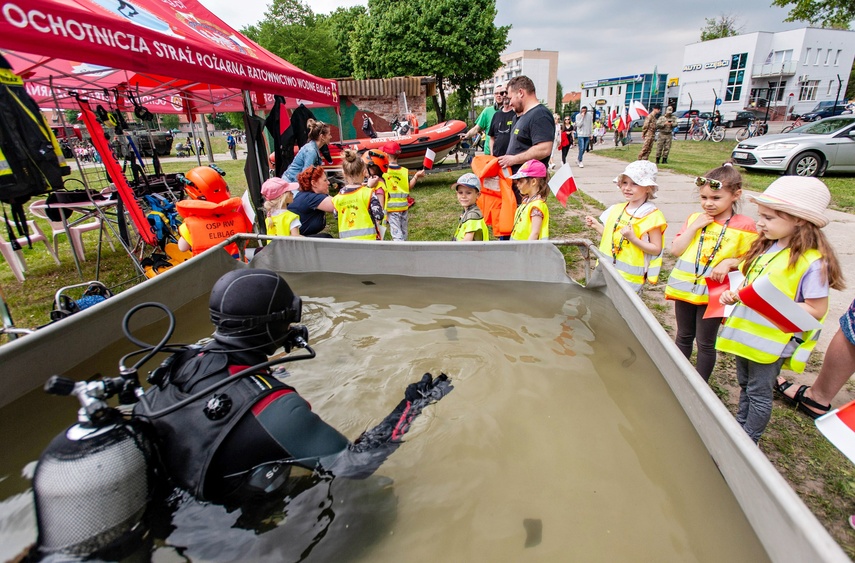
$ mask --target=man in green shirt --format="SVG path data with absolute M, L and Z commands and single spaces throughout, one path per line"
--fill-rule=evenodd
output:
M 494 104 L 485 108 L 478 117 L 474 126 L 464 134 L 461 134 L 461 140 L 464 141 L 472 138 L 479 133 L 486 133 L 489 129 L 494 115 L 502 105 L 504 99 L 507 94 L 507 90 L 502 83 L 497 83 L 494 87 Z M 484 148 L 484 154 L 490 155 L 489 137 L 485 137 Z

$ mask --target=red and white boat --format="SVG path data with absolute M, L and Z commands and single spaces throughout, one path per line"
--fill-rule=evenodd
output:
M 403 135 L 380 133 L 377 138 L 362 138 L 331 143 L 330 147 L 334 162 L 333 166 L 340 166 L 340 150 L 346 148 L 353 148 L 359 151 L 368 150 L 382 150 L 383 145 L 391 140 L 400 144 L 402 151 L 398 159 L 399 163 L 403 166 L 412 168 L 421 167 L 428 147 L 436 153 L 435 162 L 441 161 L 459 143 L 459 136 L 467 130 L 465 122 L 457 120 L 449 120 L 445 122 Z

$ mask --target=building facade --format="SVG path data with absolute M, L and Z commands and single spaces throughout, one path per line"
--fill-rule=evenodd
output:
M 725 117 L 728 113 L 746 109 L 757 110 L 768 108 L 770 119 L 780 119 L 789 114 L 802 114 L 810 111 L 821 101 L 844 100 L 846 87 L 855 57 L 855 32 L 846 30 L 804 28 L 781 32 L 758 32 L 686 45 L 680 77 L 678 109 L 698 109 L 702 111 L 712 111 L 717 100 L 721 100 L 718 108 Z
M 648 109 L 657 103 L 663 106 L 667 103 L 668 91 L 668 75 L 655 72 L 648 74 L 638 74 L 612 78 L 606 78 L 586 81 L 581 84 L 581 107 L 587 107 L 592 108 L 601 115 L 609 115 L 613 109 L 620 115 L 627 111 L 630 102 L 639 101 Z
M 495 84 L 505 84 L 513 77 L 524 75 L 530 78 L 534 83 L 538 99 L 550 108 L 554 109 L 557 87 L 558 51 L 533 50 L 525 50 L 501 55 L 502 66 L 496 72 L 492 78 L 481 83 L 474 96 L 474 104 L 481 107 L 494 103 L 493 93 Z

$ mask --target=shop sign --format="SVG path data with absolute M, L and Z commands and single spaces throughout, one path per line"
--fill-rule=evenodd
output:
M 708 69 L 715 69 L 723 67 L 729 67 L 731 63 L 730 59 L 719 59 L 721 60 L 712 61 L 704 63 L 697 63 L 686 65 L 682 68 L 683 72 L 687 72 Z

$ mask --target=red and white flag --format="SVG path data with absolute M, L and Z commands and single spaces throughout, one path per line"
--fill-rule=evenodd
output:
M 549 181 L 548 185 L 558 201 L 565 207 L 568 197 L 577 190 L 577 187 L 569 162 L 563 165 L 553 176 Z
M 710 277 L 705 278 L 706 283 L 708 290 L 708 303 L 703 319 L 728 317 L 733 309 L 735 305 L 723 305 L 720 301 L 722 293 L 726 290 L 734 290 L 738 289 L 744 279 L 742 272 L 738 270 L 730 271 L 724 281 L 719 282 Z
M 426 151 L 423 164 L 423 168 L 428 170 L 432 169 L 432 168 L 436 154 L 434 151 L 429 148 Z
M 646 117 L 649 113 L 640 101 L 635 100 L 630 103 L 629 110 L 629 117 L 634 121 Z
M 819 418 L 815 422 L 817 427 L 820 432 L 853 463 L 855 463 L 855 401 L 854 401 Z
M 607 123 L 607 129 L 611 129 L 617 118 L 617 114 L 616 109 L 612 109 L 612 110 L 609 115 Z
M 792 333 L 807 331 L 821 328 L 821 323 L 787 295 L 776 287 L 768 276 L 761 276 L 751 284 L 739 290 L 739 297 L 743 304 L 751 308 L 771 322 L 783 332 Z

